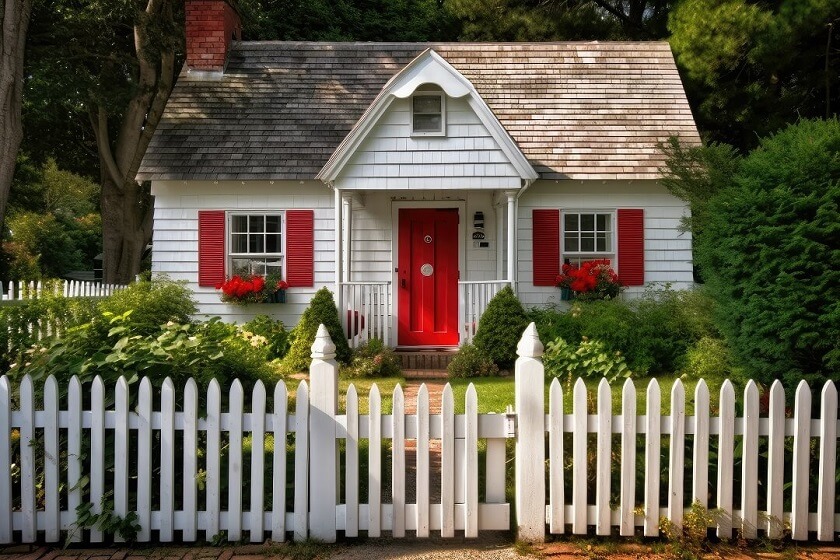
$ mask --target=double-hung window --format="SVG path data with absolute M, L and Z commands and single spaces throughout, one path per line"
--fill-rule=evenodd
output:
M 598 259 L 606 259 L 612 261 L 615 255 L 615 242 L 614 213 L 608 212 L 563 211 L 563 256 L 570 262 L 576 264 L 587 260 Z
M 412 135 L 421 136 L 444 136 L 446 128 L 445 117 L 445 95 L 441 92 L 417 92 L 411 97 L 412 109 Z
M 272 213 L 237 213 L 229 215 L 229 247 L 230 271 L 236 275 L 249 275 L 253 274 L 262 275 L 277 274 L 284 277 L 283 213 L 279 212 Z

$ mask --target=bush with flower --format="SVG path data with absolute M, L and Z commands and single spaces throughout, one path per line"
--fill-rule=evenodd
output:
M 581 263 L 579 267 L 569 263 L 563 265 L 561 274 L 557 276 L 555 285 L 561 289 L 567 289 L 574 292 L 576 298 L 584 300 L 612 299 L 620 294 L 622 288 L 617 275 L 611 267 L 608 260 L 594 260 Z
M 261 303 L 274 301 L 272 296 L 278 291 L 284 291 L 289 288 L 289 284 L 281 279 L 278 275 L 272 274 L 265 277 L 258 275 L 242 276 L 236 275 L 217 286 L 222 292 L 221 301 L 237 304 Z

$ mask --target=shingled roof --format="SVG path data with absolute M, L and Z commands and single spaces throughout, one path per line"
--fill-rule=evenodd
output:
M 432 48 L 471 82 L 543 179 L 656 179 L 664 160 L 656 145 L 674 134 L 693 144 L 700 141 L 668 43 L 656 42 L 485 43 L 370 43 L 234 42 L 223 78 L 216 81 L 195 78 L 185 71 L 178 80 L 139 171 L 138 180 L 313 179 L 389 79 L 424 50 Z

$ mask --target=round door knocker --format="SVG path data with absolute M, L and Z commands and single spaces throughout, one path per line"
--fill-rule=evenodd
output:
M 432 275 L 434 270 L 432 265 L 428 263 L 425 264 L 424 264 L 420 267 L 420 271 L 422 275 L 427 277 Z
M 424 238 L 424 242 L 428 244 L 432 243 L 432 238 L 430 235 L 426 235 Z

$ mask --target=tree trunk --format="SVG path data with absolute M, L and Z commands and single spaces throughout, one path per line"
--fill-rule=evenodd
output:
M 104 266 L 103 275 L 105 282 L 124 284 L 131 282 L 139 272 L 143 251 L 151 239 L 152 231 L 153 199 L 148 190 L 134 181 L 127 181 L 121 186 L 115 185 L 107 175 L 102 181 L 101 202 L 102 214 Z
M 156 19 L 171 22 L 173 18 L 171 0 L 148 0 L 144 13 L 140 14 L 134 28 L 135 49 L 138 65 L 137 87 L 135 95 L 129 102 L 122 115 L 119 132 L 113 146 L 109 134 L 108 115 L 103 107 L 96 107 L 90 111 L 91 123 L 95 132 L 100 157 L 102 184 L 101 200 L 103 235 L 103 276 L 105 282 L 123 284 L 133 281 L 139 269 L 144 248 L 151 241 L 153 210 L 153 202 L 148 186 L 138 184 L 135 179 L 137 171 L 160 118 L 174 82 L 174 49 L 167 42 L 154 51 L 147 32 Z
M 25 41 L 30 19 L 32 5 L 31 0 L 4 0 L 0 13 L 0 26 L 2 30 L 0 37 L 0 130 L 2 134 L 0 138 L 0 227 L 4 222 L 5 214 L 18 151 L 22 137 L 21 111 Z

